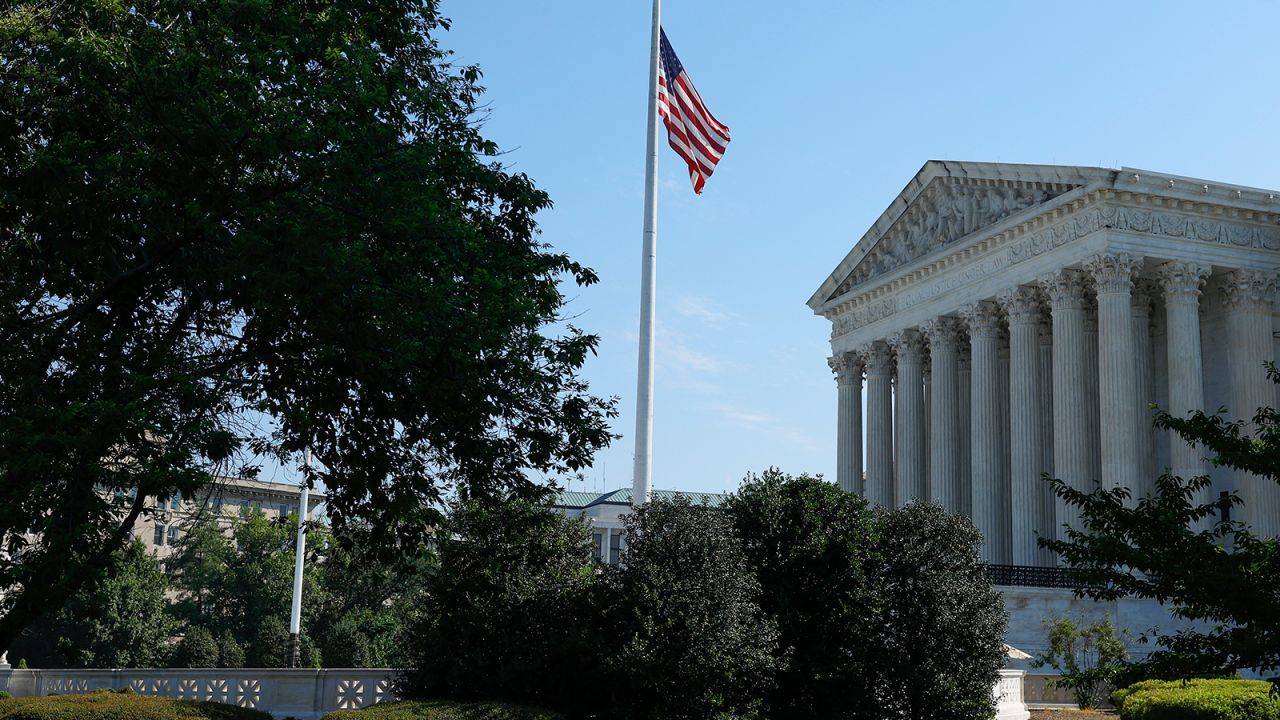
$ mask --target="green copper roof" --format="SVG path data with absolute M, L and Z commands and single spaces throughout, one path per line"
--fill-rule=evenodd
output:
M 574 491 L 561 491 L 553 503 L 554 507 L 582 509 L 601 504 L 631 505 L 632 491 L 629 487 L 602 493 Z M 711 507 L 721 507 L 729 495 L 722 493 L 709 493 L 666 490 L 653 490 L 653 498 L 661 500 L 670 500 L 677 496 L 686 497 L 695 505 L 704 503 Z

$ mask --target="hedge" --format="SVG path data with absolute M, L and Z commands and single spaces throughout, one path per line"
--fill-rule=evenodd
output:
M 564 720 L 564 716 L 552 712 L 529 707 L 502 703 L 461 703 L 438 701 L 409 700 L 373 705 L 360 710 L 341 710 L 328 713 L 320 720 Z
M 1249 680 L 1218 680 L 1163 681 L 1144 681 L 1112 693 L 1112 702 L 1119 709 L 1121 720 L 1280 720 L 1280 697 L 1270 697 L 1271 684 L 1265 681 Z
M 271 720 L 271 715 L 257 710 L 213 702 L 181 700 L 162 697 L 144 696 L 133 693 L 102 690 L 86 694 L 0 699 L 0 720 L 132 720 Z

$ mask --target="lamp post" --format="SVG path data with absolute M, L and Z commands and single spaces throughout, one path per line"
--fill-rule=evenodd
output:
M 301 603 L 305 548 L 305 536 L 308 499 L 308 482 L 306 476 L 309 472 L 311 461 L 311 452 L 308 448 L 304 453 L 304 476 L 300 491 L 293 590 L 289 630 L 288 665 L 291 669 L 299 667 L 300 655 L 300 648 L 299 644 Z

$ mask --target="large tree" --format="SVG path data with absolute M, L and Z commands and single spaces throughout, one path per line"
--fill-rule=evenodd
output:
M 1212 484 L 1208 475 L 1188 479 L 1166 474 L 1157 479 L 1153 493 L 1134 499 L 1126 488 L 1080 492 L 1057 480 L 1052 481 L 1057 496 L 1080 509 L 1082 528 L 1068 530 L 1066 539 L 1039 541 L 1059 554 L 1080 584 L 1079 594 L 1103 601 L 1128 596 L 1155 599 L 1167 605 L 1174 616 L 1190 622 L 1180 629 L 1154 633 L 1155 647 L 1130 672 L 1133 679 L 1152 677 L 1172 679 L 1230 674 L 1249 668 L 1273 674 L 1280 666 L 1280 540 L 1257 536 L 1241 523 L 1230 518 L 1230 511 L 1242 501 L 1233 493 L 1208 502 L 1199 501 Z M 1155 426 L 1174 431 L 1183 441 L 1199 445 L 1214 465 L 1257 474 L 1263 482 L 1280 482 L 1280 414 L 1272 407 L 1260 407 L 1250 422 L 1230 420 L 1225 413 L 1194 412 L 1183 418 L 1156 412 Z M 1273 381 L 1280 382 L 1274 365 L 1266 370 Z
M 597 339 L 563 323 L 561 282 L 590 284 L 595 274 L 538 241 L 534 216 L 550 201 L 526 176 L 505 171 L 476 125 L 479 70 L 453 66 L 435 36 L 448 26 L 434 0 L 359 0 L 341 3 L 292 0 L 165 0 L 61 2 L 10 2 L 0 17 L 0 604 L 0 648 L 47 607 L 58 607 L 121 547 L 149 499 L 191 492 L 219 469 L 237 472 L 267 456 L 290 462 L 306 447 L 315 450 L 335 526 L 358 525 L 380 539 L 411 543 L 436 520 L 441 494 L 481 495 L 527 489 L 531 476 L 573 471 L 608 441 L 613 402 L 592 397 L 577 373 Z

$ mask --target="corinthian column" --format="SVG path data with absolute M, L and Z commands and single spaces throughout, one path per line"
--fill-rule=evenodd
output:
M 1084 327 L 1083 278 L 1078 271 L 1066 270 L 1041 277 L 1042 286 L 1049 296 L 1053 331 L 1053 406 L 1054 450 L 1053 464 L 1055 476 L 1076 490 L 1089 491 L 1096 481 L 1090 474 L 1088 435 L 1090 429 L 1087 415 Z M 1067 505 L 1055 495 L 1055 515 L 1058 539 L 1067 539 L 1062 525 L 1080 529 L 1079 508 Z
M 1276 386 L 1267 378 L 1264 363 L 1274 360 L 1271 309 L 1276 286 L 1275 277 L 1272 273 L 1243 270 L 1228 273 L 1222 285 L 1231 341 L 1231 414 L 1246 421 L 1243 433 L 1250 434 L 1257 432 L 1257 426 L 1251 421 L 1260 406 L 1275 406 Z M 1236 489 L 1244 502 L 1242 520 L 1250 526 L 1257 535 L 1268 537 L 1280 536 L 1280 485 L 1268 479 L 1249 473 L 1236 471 Z
M 1152 418 L 1151 405 L 1154 401 L 1153 372 L 1153 356 L 1151 336 L 1151 291 L 1148 281 L 1135 282 L 1132 294 L 1132 333 L 1134 345 L 1133 361 L 1135 376 L 1135 391 L 1137 395 L 1134 417 L 1137 461 L 1136 472 L 1136 483 L 1133 491 L 1135 498 L 1141 498 L 1152 492 L 1157 471 L 1155 460 L 1155 436 Z
M 1041 396 L 1039 428 L 1041 433 L 1042 469 L 1052 476 L 1054 472 L 1054 439 L 1053 416 L 1053 341 L 1051 320 L 1047 313 L 1042 313 L 1039 321 L 1040 383 Z M 1042 537 L 1051 538 L 1056 537 L 1055 498 L 1049 483 L 1041 481 L 1037 488 L 1038 507 L 1037 533 Z M 1051 566 L 1055 563 L 1055 556 L 1051 550 L 1040 548 L 1038 565 Z
M 929 460 L 929 497 L 951 512 L 959 512 L 962 506 L 959 496 L 959 469 L 958 364 L 958 327 L 955 319 L 944 317 L 928 322 L 922 327 L 922 331 L 929 340 L 932 382 L 930 402 Z
M 971 482 L 971 427 L 970 423 L 971 379 L 970 358 L 967 337 L 962 337 L 958 358 L 958 410 L 957 414 L 959 427 L 959 501 L 961 505 L 960 512 L 967 517 L 972 517 Z
M 970 456 L 971 507 L 972 519 L 983 535 L 982 560 L 996 564 L 1009 564 L 1009 557 L 1004 551 L 1005 545 L 1000 536 L 1000 518 L 1003 506 L 1000 473 L 998 421 L 999 312 L 991 302 L 981 302 L 962 309 L 961 315 L 968 328 L 971 351 L 971 381 L 969 430 L 971 438 Z
M 1185 262 L 1168 262 L 1157 269 L 1157 276 L 1164 293 L 1166 312 L 1168 411 L 1174 417 L 1184 418 L 1204 407 L 1202 357 L 1200 323 L 1200 297 L 1204 283 L 1209 274 L 1208 268 Z M 1205 475 L 1201 447 L 1188 443 L 1170 430 L 1170 464 L 1173 475 L 1186 479 Z M 1192 500 L 1202 505 L 1212 501 L 1212 487 L 1206 487 Z M 1208 526 L 1211 519 L 1202 524 Z
M 1032 288 L 1021 287 L 1001 296 L 1008 318 L 1010 341 L 1010 412 L 1009 425 L 1010 447 L 1010 504 L 1012 565 L 1038 565 L 1039 556 L 1036 535 L 1038 528 L 1038 489 L 1042 482 L 1040 476 L 1043 458 L 1040 432 L 1041 398 L 1039 386 L 1039 304 L 1037 295 Z
M 863 360 L 857 353 L 844 353 L 828 360 L 835 374 L 838 388 L 837 449 L 837 479 L 839 487 L 846 492 L 864 493 L 862 467 L 862 407 L 861 403 Z
M 1101 482 L 1104 488 L 1127 488 L 1132 492 L 1137 489 L 1138 443 L 1135 431 L 1138 423 L 1139 399 L 1134 361 L 1136 350 L 1133 334 L 1132 303 L 1133 271 L 1141 266 L 1141 260 L 1124 253 L 1096 255 L 1085 264 L 1097 286 L 1098 320 Z
M 923 340 L 916 330 L 905 330 L 893 335 L 889 340 L 896 354 L 898 383 L 896 398 L 896 412 L 900 436 L 895 444 L 895 502 L 899 507 L 916 499 L 927 499 L 924 468 L 925 442 L 923 383 Z
M 882 342 L 876 342 L 861 349 L 859 353 L 865 361 L 867 378 L 867 403 L 868 425 L 866 442 L 867 468 L 865 487 L 866 498 L 872 504 L 890 508 L 894 505 L 893 488 L 893 467 L 892 462 L 894 445 L 892 408 L 893 355 L 888 346 Z

